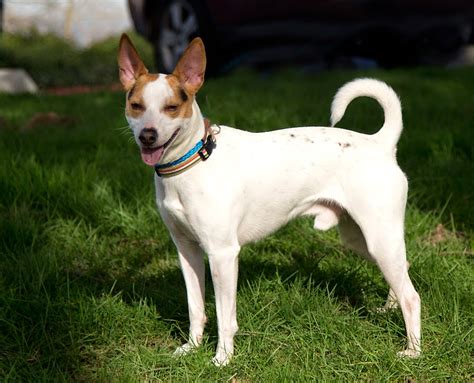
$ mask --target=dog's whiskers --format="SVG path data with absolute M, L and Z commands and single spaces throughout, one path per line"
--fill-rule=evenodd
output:
M 130 132 L 130 129 L 128 125 L 124 125 L 126 126 L 115 127 L 117 128 L 114 128 L 122 133 L 126 133 Z

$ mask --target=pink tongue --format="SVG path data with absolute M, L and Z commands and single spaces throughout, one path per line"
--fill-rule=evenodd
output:
M 142 159 L 147 165 L 152 166 L 153 166 L 158 163 L 162 155 L 164 150 L 164 146 L 161 146 L 155 149 L 142 149 L 141 151 L 141 155 Z

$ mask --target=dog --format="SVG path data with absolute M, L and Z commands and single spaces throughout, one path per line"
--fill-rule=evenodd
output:
M 234 352 L 234 336 L 238 329 L 236 314 L 236 299 L 239 251 L 243 245 L 263 238 L 298 216 L 314 216 L 314 229 L 325 231 L 337 225 L 343 242 L 352 250 L 377 264 L 390 287 L 385 309 L 400 306 L 406 326 L 407 348 L 398 354 L 416 358 L 421 352 L 420 298 L 409 277 L 404 237 L 404 219 L 408 186 L 406 177 L 396 162 L 396 146 L 403 127 L 400 101 L 394 91 L 385 83 L 372 79 L 357 79 L 344 85 L 338 91 L 331 106 L 331 127 L 299 127 L 260 133 L 252 133 L 225 126 L 210 125 L 203 117 L 195 98 L 204 81 L 206 58 L 204 43 L 197 37 L 188 45 L 172 74 L 150 74 L 127 35 L 122 35 L 118 54 L 119 76 L 126 93 L 125 113 L 144 162 L 155 169 L 156 202 L 158 209 L 176 247 L 186 286 L 190 325 L 188 342 L 177 349 L 175 355 L 186 355 L 201 344 L 206 320 L 204 305 L 204 253 L 208 257 L 215 293 L 219 341 L 213 363 L 221 367 L 228 364 Z M 334 127 L 352 100 L 362 96 L 372 97 L 382 105 L 385 118 L 383 126 L 376 134 L 367 135 Z

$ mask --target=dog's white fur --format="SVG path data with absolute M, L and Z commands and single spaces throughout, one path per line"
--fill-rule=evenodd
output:
M 331 121 L 333 125 L 341 119 L 348 104 L 356 97 L 365 96 L 375 98 L 383 108 L 386 121 L 378 133 L 369 135 L 331 127 L 301 127 L 262 133 L 252 133 L 221 125 L 216 148 L 208 160 L 200 163 L 179 175 L 168 178 L 155 177 L 157 206 L 176 246 L 187 289 L 190 323 L 189 341 L 175 351 L 177 355 L 184 354 L 201 344 L 206 318 L 204 307 L 204 254 L 208 255 L 215 293 L 218 325 L 218 343 L 214 363 L 226 366 L 234 352 L 234 336 L 238 329 L 236 314 L 236 296 L 239 252 L 242 246 L 267 236 L 292 219 L 304 215 L 315 216 L 315 229 L 327 230 L 338 224 L 342 240 L 350 248 L 378 265 L 391 289 L 386 307 L 394 307 L 397 301 L 401 308 L 406 326 L 408 345 L 401 355 L 418 356 L 420 352 L 420 299 L 409 278 L 404 238 L 404 218 L 407 193 L 407 179 L 395 161 L 396 145 L 402 130 L 401 104 L 393 90 L 383 82 L 371 79 L 357 79 L 340 88 L 333 101 Z M 146 110 L 140 118 L 127 118 L 137 138 L 144 127 L 157 127 L 160 146 L 180 127 L 178 137 L 166 151 L 160 164 L 179 158 L 203 137 L 205 127 L 198 104 L 193 100 L 191 118 L 170 118 L 161 111 L 171 90 L 163 74 L 145 87 L 143 98 Z

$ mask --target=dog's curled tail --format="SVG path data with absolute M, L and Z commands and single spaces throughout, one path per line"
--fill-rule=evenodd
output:
M 401 107 L 400 100 L 392 88 L 382 81 L 368 78 L 360 78 L 352 81 L 342 86 L 336 94 L 333 100 L 331 108 L 331 126 L 334 126 L 343 116 L 349 103 L 354 99 L 358 97 L 370 97 L 375 99 L 383 107 L 385 120 L 381 129 L 375 135 L 376 138 L 390 148 L 394 149 L 400 137 L 403 127 Z

